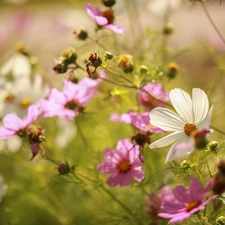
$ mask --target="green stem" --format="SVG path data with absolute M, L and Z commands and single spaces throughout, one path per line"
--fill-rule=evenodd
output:
M 204 153 L 204 156 L 206 161 L 206 165 L 210 176 L 212 179 L 213 176 L 212 172 L 211 172 L 208 161 L 206 154 L 206 153 L 203 149 Z

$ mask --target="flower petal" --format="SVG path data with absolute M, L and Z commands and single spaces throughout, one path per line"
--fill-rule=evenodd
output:
M 184 127 L 186 123 L 185 122 L 179 115 L 172 111 L 168 109 L 160 107 L 156 107 L 158 108 L 154 108 L 150 113 L 150 118 L 151 124 L 155 126 L 160 128 L 165 131 L 179 131 L 184 132 Z
M 105 27 L 104 28 L 111 30 L 116 33 L 124 34 L 125 32 L 124 28 L 113 24 L 107 24 L 103 26 Z
M 198 88 L 193 88 L 192 91 L 192 101 L 193 107 L 194 119 L 194 123 L 198 124 L 206 117 L 209 107 L 209 102 L 207 96 L 204 91 Z
M 200 123 L 198 128 L 201 129 L 208 129 L 210 126 L 211 119 L 213 110 L 213 106 L 211 106 L 211 107 L 205 118 L 200 122 L 202 123 Z
M 176 132 L 172 133 L 154 142 L 149 145 L 150 148 L 159 148 L 167 146 L 174 142 L 176 140 L 183 137 L 186 134 L 179 132 Z
M 195 122 L 192 120 L 194 119 L 193 116 L 192 101 L 189 95 L 189 94 L 182 90 L 178 88 L 176 88 L 170 91 L 170 99 L 172 103 L 172 104 L 177 112 L 185 121 L 185 123 L 191 123 Z
M 5 128 L 10 130 L 17 131 L 21 129 L 22 127 L 23 129 L 23 122 L 20 118 L 13 114 L 7 114 L 3 119 L 3 123 Z
M 23 126 L 25 126 L 22 128 L 25 128 L 31 125 L 37 118 L 39 114 L 39 109 L 37 105 L 32 105 L 30 106 L 29 106 L 27 115 L 23 122 Z
M 8 139 L 10 137 L 14 136 L 16 133 L 16 131 L 7 129 L 4 127 L 0 127 L 0 139 Z
M 171 161 L 179 157 L 182 157 L 194 151 L 195 148 L 192 143 L 193 140 L 192 137 L 191 137 L 184 135 L 176 141 L 171 148 L 168 153 L 166 159 L 166 163 Z M 189 144 L 189 143 L 191 144 L 186 146 L 188 147 L 184 149 L 176 149 L 177 145 L 181 144 L 184 143 Z

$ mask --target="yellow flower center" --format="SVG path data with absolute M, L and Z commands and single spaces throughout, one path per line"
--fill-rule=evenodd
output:
M 194 131 L 196 131 L 197 128 L 195 124 L 191 124 L 187 123 L 184 127 L 184 131 L 187 136 L 191 136 Z
M 124 160 L 120 162 L 117 166 L 117 167 L 120 171 L 121 172 L 128 172 L 126 171 L 130 170 L 130 166 L 131 166 L 129 161 L 125 159 Z
M 189 202 L 186 206 L 186 211 L 188 212 L 197 207 L 201 204 L 201 202 L 197 200 L 196 200 Z
M 23 108 L 27 108 L 31 103 L 31 99 L 28 97 L 26 97 L 22 99 L 20 103 L 20 106 Z

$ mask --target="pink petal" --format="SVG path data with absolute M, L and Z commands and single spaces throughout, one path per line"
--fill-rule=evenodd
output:
M 60 91 L 55 88 L 53 88 L 53 90 L 52 88 L 48 98 L 49 100 L 49 101 L 57 103 L 63 105 L 67 102 L 67 99 L 65 95 Z
M 116 33 L 124 34 L 125 32 L 124 28 L 120 27 L 121 26 L 117 26 L 113 24 L 108 24 L 104 25 L 104 28 L 111 30 Z
M 141 182 L 144 178 L 144 172 L 140 170 L 132 170 L 131 173 L 131 175 L 136 181 Z
M 109 174 L 114 173 L 118 170 L 116 169 L 114 164 L 111 164 L 107 162 L 102 162 L 104 163 L 99 164 L 97 167 L 100 172 L 104 174 Z
M 105 150 L 103 154 L 103 156 L 105 159 L 107 163 L 111 163 L 113 166 L 113 164 L 116 165 L 120 162 L 122 158 L 120 156 L 114 149 L 109 148 Z
M 190 198 L 188 190 L 186 190 L 183 186 L 179 185 L 180 186 L 176 186 L 173 190 L 173 192 L 172 190 L 174 196 L 177 201 L 183 203 L 187 203 L 193 200 Z
M 117 146 L 116 148 L 123 158 L 128 158 L 129 152 L 133 149 L 134 145 L 128 140 L 126 139 L 122 139 L 118 141 Z
M 204 192 L 203 191 L 202 185 L 201 184 L 199 180 L 195 178 L 192 178 L 190 181 L 189 196 L 190 194 L 191 200 L 191 201 L 198 200 L 202 200 Z
M 23 122 L 20 118 L 15 115 L 11 114 L 7 114 L 3 119 L 3 121 L 2 119 L 5 128 L 10 130 L 17 131 L 24 128 L 23 126 Z
M 0 127 L 0 139 L 6 139 L 15 135 L 16 133 L 17 132 L 13 130 L 9 130 L 4 127 Z
M 43 99 L 40 101 L 40 105 L 43 112 L 44 117 L 50 117 L 57 116 L 60 111 L 64 110 L 64 106 L 50 101 L 45 99 Z
M 29 106 L 27 115 L 23 122 L 23 126 L 25 126 L 22 128 L 25 128 L 31 125 L 37 118 L 39 114 L 39 109 L 37 105 L 32 105 L 30 106 Z
M 114 174 L 108 178 L 107 183 L 108 185 L 113 186 L 120 184 L 118 185 L 122 186 L 128 186 L 131 182 L 132 178 L 130 174 L 128 173 L 118 173 Z

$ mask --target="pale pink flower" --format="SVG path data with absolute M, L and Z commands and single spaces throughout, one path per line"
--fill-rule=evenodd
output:
M 162 202 L 161 209 L 162 210 L 158 215 L 159 217 L 166 218 L 170 219 L 170 223 L 172 224 L 180 222 L 189 218 L 192 214 L 196 213 L 201 210 L 204 210 L 205 206 L 217 196 L 213 195 L 208 198 L 207 197 L 211 189 L 211 184 L 212 186 L 211 180 L 208 181 L 204 188 L 202 186 L 198 179 L 194 178 L 193 177 L 190 181 L 190 185 L 189 189 L 185 189 L 184 187 L 180 185 L 174 188 L 172 192 L 174 197 L 175 201 L 168 201 L 166 200 Z
M 146 91 L 139 91 L 139 98 L 140 104 L 150 110 L 158 106 L 164 107 L 165 105 L 164 101 L 165 102 L 168 102 L 169 100 L 169 92 L 165 91 L 164 90 L 162 84 L 158 82 L 159 83 L 151 83 L 144 86 L 143 89 Z
M 111 174 L 107 181 L 107 185 L 114 186 L 119 184 L 121 186 L 127 186 L 131 183 L 132 179 L 132 178 L 139 182 L 141 182 L 144 178 L 144 173 L 142 170 L 142 162 L 139 158 L 139 150 L 138 146 L 134 146 L 129 140 L 125 139 L 122 139 L 118 141 L 117 147 L 117 151 L 111 148 L 106 149 L 103 154 L 105 160 L 106 161 L 98 165 L 98 168 L 101 173 L 106 174 Z
M 44 117 L 52 117 L 57 116 L 60 118 L 67 120 L 71 120 L 78 116 L 79 112 L 83 110 L 86 104 L 89 103 L 92 98 L 96 93 L 96 87 L 98 84 L 98 82 L 92 79 L 86 77 L 83 79 L 77 84 L 67 80 L 64 81 L 64 86 L 62 91 L 57 90 L 59 89 L 53 88 L 51 91 L 48 97 L 48 99 L 43 99 L 40 101 L 40 105 L 43 112 Z
M 86 10 L 89 16 L 94 19 L 96 23 L 100 26 L 113 31 L 117 33 L 121 33 L 121 34 L 125 32 L 123 28 L 119 26 L 114 25 L 111 20 L 115 19 L 114 18 L 113 12 L 112 9 L 109 9 L 107 13 L 105 12 L 107 11 L 103 12 L 97 7 L 95 9 L 91 3 L 88 3 L 86 6 Z
M 115 113 L 112 113 L 110 117 L 110 120 L 113 121 L 127 124 L 131 124 L 136 128 L 142 131 L 148 132 L 151 133 L 161 133 L 165 132 L 161 129 L 152 125 L 150 122 L 149 113 L 147 112 L 141 113 L 139 114 L 135 112 L 130 111 L 130 112 L 119 115 Z
M 0 139 L 6 139 L 15 135 L 22 135 L 25 130 L 36 120 L 39 114 L 39 110 L 37 105 L 33 105 L 28 108 L 28 112 L 26 117 L 22 120 L 17 116 L 13 114 L 8 114 L 2 119 L 4 127 L 0 127 Z

